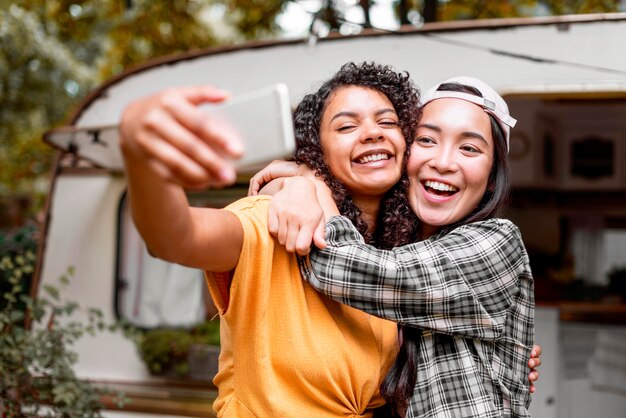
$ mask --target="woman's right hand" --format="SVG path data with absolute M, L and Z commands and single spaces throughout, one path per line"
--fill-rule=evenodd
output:
M 280 244 L 284 245 L 288 252 L 296 252 L 300 255 L 308 255 L 312 242 L 319 248 L 325 248 L 324 232 L 325 218 L 322 208 L 318 202 L 316 187 L 313 181 L 301 176 L 296 176 L 283 179 L 281 190 L 274 195 L 270 204 L 268 226 L 270 233 L 276 237 Z
M 120 126 L 120 147 L 128 165 L 147 165 L 157 177 L 177 184 L 185 188 L 222 187 L 235 181 L 235 171 L 231 160 L 241 157 L 243 150 L 242 142 L 233 131 L 212 118 L 197 106 L 204 103 L 217 103 L 228 99 L 228 94 L 211 86 L 198 86 L 167 89 L 157 94 L 134 101 L 124 110 Z

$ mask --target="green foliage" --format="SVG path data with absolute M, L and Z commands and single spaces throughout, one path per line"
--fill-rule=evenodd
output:
M 443 21 L 499 18 L 522 17 L 531 17 L 539 15 L 557 15 L 591 13 L 602 13 L 619 12 L 619 2 L 612 0 L 521 0 L 512 1 L 461 0 L 438 0 L 436 7 L 436 21 Z M 423 11 L 426 0 L 396 0 L 396 7 L 397 14 L 402 10 L 409 14 Z M 409 21 L 408 16 L 404 16 L 405 21 Z M 398 16 L 398 20 L 402 20 L 403 16 Z
M 546 8 L 549 14 L 557 15 L 570 14 L 603 13 L 619 12 L 619 2 L 614 0 L 570 0 L 566 1 L 562 0 L 538 0 L 538 2 Z
M 64 123 L 77 105 L 97 84 L 129 67 L 158 56 L 235 42 L 272 34 L 277 30 L 274 21 L 286 0 L 274 0 L 263 2 L 248 0 L 178 0 L 167 2 L 144 0 L 121 1 L 115 0 L 0 0 L 0 116 L 0 196 L 26 195 L 35 197 L 34 212 L 42 208 L 43 197 L 47 192 L 47 175 L 51 170 L 54 154 L 53 149 L 42 142 L 42 135 L 46 130 Z
M 156 2 L 148 0 L 134 0 L 131 7 L 123 13 L 117 12 L 117 24 L 111 29 L 109 47 L 106 52 L 107 64 L 102 76 L 107 77 L 133 65 L 139 64 L 150 58 L 201 49 L 274 35 L 279 30 L 274 20 L 288 0 L 271 0 L 260 2 L 256 0 L 177 0 L 170 2 Z
M 7 256 L 13 257 L 28 251 L 35 252 L 37 248 L 38 235 L 39 231 L 37 225 L 30 223 L 15 229 L 0 230 L 0 258 Z
M 139 338 L 138 349 L 142 359 L 151 372 L 158 375 L 167 373 L 182 377 L 190 372 L 188 358 L 188 354 L 192 345 L 198 344 L 203 345 L 219 345 L 219 320 L 210 320 L 190 329 L 175 328 L 169 329 L 157 329 L 146 331 L 144 335 Z
M 33 224 L 28 224 L 23 227 L 11 230 L 0 230 L 0 259 L 8 258 L 10 260 L 20 261 L 25 258 L 29 259 L 36 254 L 38 230 L 37 226 Z M 9 279 L 15 273 L 10 270 L 0 269 L 0 295 L 10 292 L 14 286 Z M 23 292 L 27 292 L 30 287 L 33 271 L 34 269 L 27 267 L 21 269 L 19 273 L 19 285 Z M 0 297 L 0 309 L 4 308 L 7 302 L 4 298 Z M 19 300 L 20 294 L 16 295 L 18 300 L 17 306 L 23 310 L 24 306 Z
M 133 65 L 141 63 L 150 58 L 202 48 L 210 47 L 227 41 L 219 36 L 213 28 L 202 21 L 202 17 L 210 7 L 211 2 L 207 0 L 178 0 L 170 2 L 156 2 L 148 0 L 133 0 L 131 8 L 118 12 L 116 16 L 116 24 L 109 33 L 110 42 L 106 51 L 107 65 L 103 70 L 103 76 L 107 77 Z
M 285 6 L 291 0 L 268 0 L 261 2 L 257 0 L 228 0 L 222 2 L 226 7 L 227 12 L 226 16 L 231 25 L 238 28 L 242 36 L 245 40 L 264 38 L 276 34 L 280 29 L 276 23 L 276 18 L 283 10 Z
M 150 58 L 202 48 L 273 36 L 279 32 L 275 19 L 291 0 L 175 0 L 168 2 L 144 0 L 0 0 L 0 123 L 0 196 L 26 195 L 35 197 L 32 211 L 40 210 L 47 190 L 47 177 L 53 162 L 53 150 L 40 139 L 46 130 L 64 123 L 80 100 L 102 81 Z M 437 20 L 450 20 L 574 13 L 613 12 L 620 10 L 619 2 L 610 0 L 576 1 L 552 0 L 519 0 L 511 2 L 450 0 L 437 2 Z M 427 0 L 397 0 L 395 8 L 407 14 L 397 19 L 408 21 L 408 14 L 420 14 Z M 349 2 L 336 1 L 326 2 L 327 11 L 317 17 L 331 21 L 331 27 L 340 27 L 337 18 Z
M 33 252 L 27 251 L 24 255 L 4 256 L 0 262 L 0 270 L 11 287 L 0 296 L 6 303 L 0 310 L 0 414 L 4 417 L 100 417 L 101 404 L 99 400 L 100 393 L 90 383 L 77 378 L 72 367 L 77 362 L 77 354 L 68 348 L 86 334 L 93 335 L 107 328 L 100 311 L 93 309 L 85 310 L 86 319 L 82 321 L 70 319 L 80 311 L 77 303 L 62 300 L 60 289 L 67 285 L 73 272 L 71 268 L 59 280 L 59 286 L 45 286 L 40 299 L 34 299 L 26 295 L 22 286 L 22 278 L 33 272 L 35 259 Z M 123 404 L 125 400 L 122 394 L 117 394 L 116 399 Z M 29 327 L 24 326 L 27 315 L 31 323 Z M 20 308 L 19 302 L 27 309 Z
M 528 16 L 529 12 L 536 6 L 537 0 L 520 0 L 513 2 L 474 1 L 473 1 L 467 0 L 453 0 L 439 6 L 438 20 L 450 20 L 481 19 Z
M 191 329 L 191 333 L 199 342 L 204 343 L 210 345 L 214 345 L 218 346 L 220 343 L 220 335 L 219 320 L 213 319 L 214 320 L 205 321 Z
M 41 136 L 45 128 L 58 125 L 65 117 L 78 98 L 94 85 L 96 80 L 94 70 L 77 59 L 72 51 L 55 37 L 50 35 L 35 13 L 13 4 L 6 10 L 0 10 L 0 101 L 2 105 L 0 112 L 0 167 L 0 194 L 44 192 L 35 179 L 50 171 L 52 150 L 41 142 Z

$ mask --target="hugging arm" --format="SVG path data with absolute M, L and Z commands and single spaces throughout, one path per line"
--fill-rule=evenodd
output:
M 269 211 L 268 227 L 270 232 L 288 252 L 296 252 L 300 255 L 305 255 L 309 253 L 312 242 L 319 248 L 325 248 L 324 231 L 324 223 L 326 218 L 338 213 L 330 191 L 323 181 L 307 166 L 285 161 L 274 161 L 258 173 L 250 180 L 249 195 L 268 194 L 273 196 Z
M 324 250 L 316 250 L 311 253 L 310 264 L 304 264 L 303 277 L 318 290 L 336 300 L 385 319 L 442 333 L 494 341 L 502 335 L 510 306 L 519 301 L 520 281 L 533 280 L 527 268 L 527 257 L 517 228 L 507 221 L 493 220 L 462 226 L 442 237 L 400 247 L 387 251 L 365 244 L 362 237 L 351 223 L 343 217 L 333 217 L 327 226 L 326 237 L 328 247 Z

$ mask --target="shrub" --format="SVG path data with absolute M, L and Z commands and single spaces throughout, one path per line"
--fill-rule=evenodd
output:
M 139 340 L 138 349 L 141 357 L 151 373 L 158 375 L 169 375 L 175 377 L 187 377 L 192 371 L 190 367 L 189 354 L 193 347 L 199 345 L 219 345 L 219 320 L 211 320 L 202 323 L 190 329 L 177 328 L 147 330 Z
M 35 254 L 37 247 L 38 227 L 34 224 L 26 224 L 25 226 L 18 228 L 6 230 L 0 230 L 0 261 L 6 257 L 13 260 L 17 257 L 22 257 L 28 253 Z M 26 270 L 22 269 L 20 273 L 19 285 L 22 292 L 26 293 L 30 288 L 33 271 L 34 269 L 27 268 Z M 0 296 L 10 291 L 13 286 L 9 281 L 9 277 L 11 271 L 0 269 Z M 0 310 L 8 303 L 5 298 L 0 297 Z M 18 300 L 17 307 L 24 308 L 22 303 Z
M 69 347 L 85 334 L 92 334 L 117 327 L 105 325 L 101 311 L 94 309 L 81 310 L 77 303 L 62 300 L 60 290 L 69 283 L 69 278 L 73 273 L 71 269 L 59 279 L 59 287 L 48 285 L 42 286 L 42 295 L 37 299 L 30 298 L 24 290 L 24 278 L 33 273 L 35 258 L 33 251 L 26 251 L 23 255 L 3 256 L 0 262 L 0 271 L 9 288 L 0 295 L 5 304 L 0 310 L 0 417 L 100 417 L 102 406 L 99 400 L 102 390 L 98 391 L 89 382 L 78 379 L 73 370 L 78 357 Z M 80 311 L 86 312 L 86 319 L 81 322 L 72 318 Z M 120 402 L 126 401 L 120 393 L 113 396 Z M 27 315 L 31 321 L 30 326 L 24 326 Z

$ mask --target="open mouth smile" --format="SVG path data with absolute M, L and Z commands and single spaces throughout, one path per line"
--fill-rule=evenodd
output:
M 366 154 L 368 155 L 363 155 L 355 159 L 354 162 L 361 164 L 365 164 L 375 162 L 381 161 L 388 160 L 392 157 L 389 153 L 383 152 L 374 152 L 376 153 Z
M 439 196 L 443 196 L 448 197 L 454 195 L 460 189 L 452 185 L 436 181 L 431 180 L 427 180 L 422 183 L 424 187 L 427 192 Z

